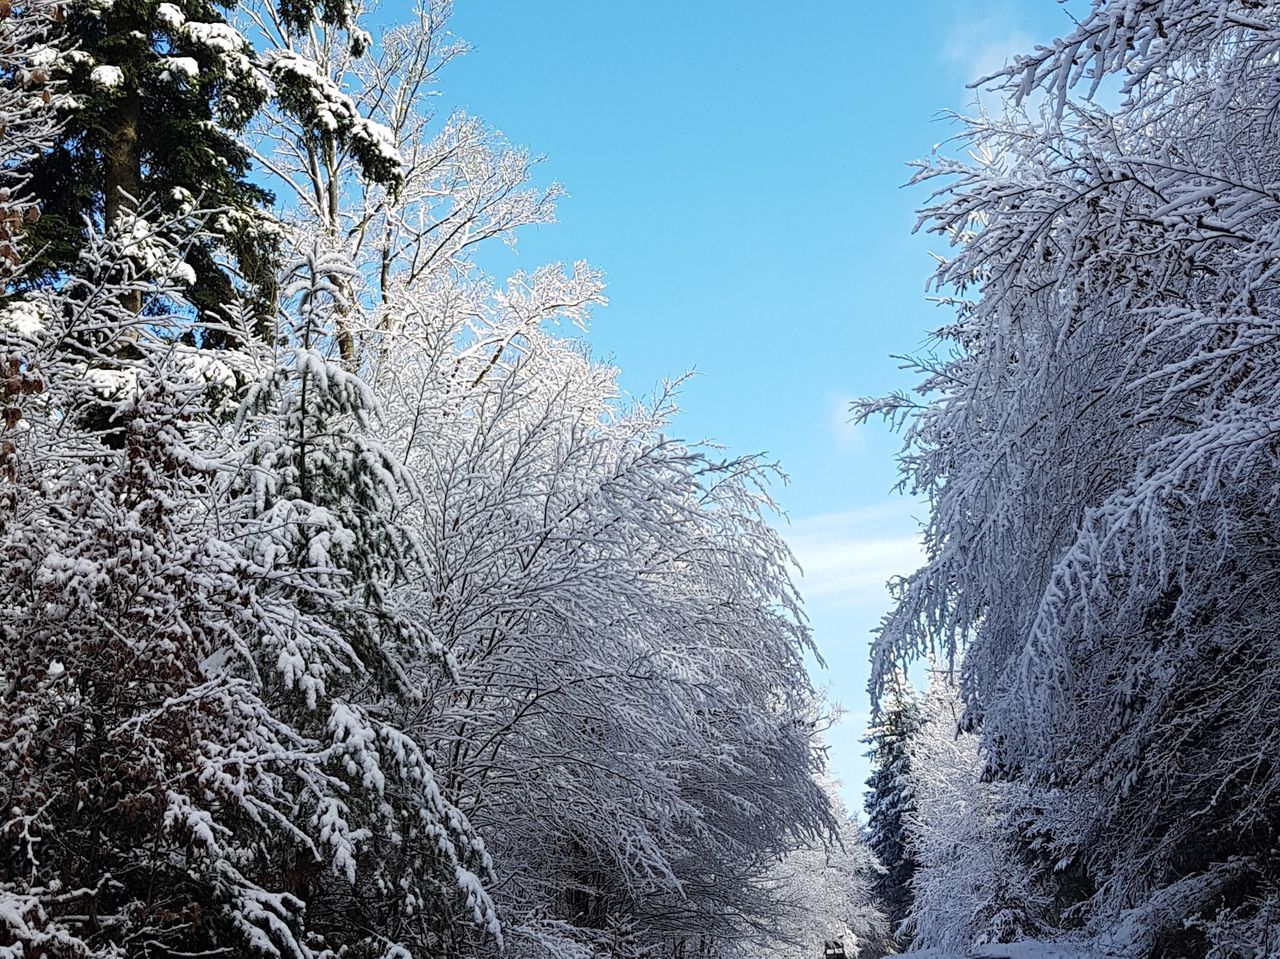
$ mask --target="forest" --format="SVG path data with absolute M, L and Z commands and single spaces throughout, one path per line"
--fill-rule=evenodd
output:
M 923 567 L 886 571 L 894 605 L 868 643 L 873 709 L 864 742 L 873 767 L 862 810 L 846 808 L 825 741 L 840 713 L 812 673 L 821 664 L 775 494 L 783 475 L 771 459 L 677 438 L 681 379 L 634 400 L 590 345 L 589 318 L 605 303 L 603 274 L 584 261 L 494 275 L 486 251 L 554 221 L 563 190 L 534 176 L 538 157 L 469 112 L 436 108 L 463 41 L 451 33 L 449 0 L 368 9 L 352 0 L 0 0 L 0 959 L 498 959 L 871 959 L 900 954 L 933 959 L 1263 959 L 1280 956 L 1280 666 L 1269 591 L 1280 559 L 1280 205 L 1280 6 L 1269 0 L 1089 0 L 1063 36 L 1046 38 L 975 84 L 1001 94 L 914 168 L 921 230 L 946 245 L 930 284 L 948 319 L 910 363 L 917 389 L 855 401 L 848 416 L 901 431 L 900 489 L 925 502 Z

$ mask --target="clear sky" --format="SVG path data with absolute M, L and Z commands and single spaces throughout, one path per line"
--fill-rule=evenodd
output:
M 903 188 L 910 162 L 955 131 L 938 113 L 972 104 L 966 82 L 1061 32 L 1068 21 L 1056 0 L 796 0 L 785 4 L 754 0 L 651 0 L 639 4 L 598 0 L 456 0 L 451 31 L 475 47 L 443 76 L 446 109 L 461 106 L 547 159 L 542 172 L 568 188 L 557 224 L 521 234 L 516 262 L 521 267 L 585 258 L 606 273 L 610 306 L 596 314 L 589 336 L 596 353 L 620 366 L 623 388 L 643 396 L 661 379 L 695 368 L 700 374 L 684 389 L 678 431 L 687 438 L 711 438 L 735 452 L 765 451 L 780 460 L 792 482 L 775 493 L 791 519 L 783 529 L 807 572 L 800 584 L 827 669 L 814 676 L 848 712 L 830 738 L 832 766 L 856 808 L 867 772 L 859 739 L 866 723 L 867 636 L 888 606 L 883 582 L 917 564 L 916 506 L 892 496 L 898 440 L 879 425 L 854 428 L 846 423 L 849 399 L 914 385 L 890 355 L 916 351 L 946 318 L 924 299 L 931 241 L 910 233 L 924 190 Z

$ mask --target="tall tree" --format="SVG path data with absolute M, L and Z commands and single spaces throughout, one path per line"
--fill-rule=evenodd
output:
M 884 683 L 900 659 L 923 656 L 935 644 L 960 657 L 968 721 L 977 726 L 997 772 L 1029 789 L 1037 841 L 1048 863 L 1082 877 L 1071 891 L 1074 916 L 1100 935 L 1123 934 L 1125 955 L 1236 955 L 1275 937 L 1280 770 L 1270 758 L 1280 749 L 1280 661 L 1270 637 L 1280 616 L 1272 584 L 1280 559 L 1273 504 L 1280 472 L 1274 440 L 1280 391 L 1278 344 L 1280 232 L 1274 116 L 1280 19 L 1275 4 L 1245 0 L 1097 0 L 1064 37 L 1016 60 L 997 78 L 1025 108 L 965 122 L 969 157 L 937 156 L 921 166 L 921 177 L 939 188 L 920 220 L 956 245 L 935 278 L 957 309 L 955 322 L 939 332 L 948 349 L 921 361 L 923 404 L 901 397 L 862 407 L 904 416 L 910 424 L 902 465 L 905 483 L 929 497 L 928 562 L 911 580 L 875 646 L 876 673 Z M 1107 85 L 1109 109 L 1080 95 Z
M 402 187 L 393 192 L 364 180 L 348 151 L 316 154 L 296 120 L 273 108 L 256 130 L 255 149 L 288 201 L 288 230 L 354 265 L 334 343 L 347 366 L 367 376 L 385 410 L 384 436 L 403 457 L 419 493 L 407 507 L 423 546 L 427 574 L 402 592 L 423 626 L 447 648 L 459 685 L 427 676 L 414 730 L 436 738 L 447 793 L 486 835 L 503 881 L 499 895 L 510 947 L 533 956 L 607 949 L 707 949 L 756 936 L 775 902 L 758 880 L 779 850 L 831 825 L 812 775 L 819 763 L 804 702 L 808 683 L 799 652 L 809 644 L 789 575 L 790 554 L 767 522 L 769 466 L 750 456 L 721 462 L 708 449 L 680 444 L 666 435 L 675 390 L 662 388 L 652 402 L 625 404 L 618 397 L 615 371 L 588 358 L 577 341 L 554 333 L 556 321 L 584 327 L 590 308 L 603 302 L 601 277 L 584 263 L 543 267 L 496 284 L 474 265 L 476 245 L 552 219 L 558 189 L 532 183 L 533 158 L 469 116 L 431 117 L 438 71 L 460 48 L 444 30 L 449 4 L 433 1 L 361 59 L 321 29 L 294 48 L 390 133 L 404 162 Z M 285 33 L 269 8 L 254 20 L 265 43 L 284 43 Z
M 915 811 L 911 780 L 911 743 L 920 726 L 920 705 L 905 673 L 899 669 L 888 679 L 876 705 L 876 717 L 866 735 L 873 772 L 867 783 L 865 805 L 869 846 L 884 869 L 877 882 L 877 890 L 894 933 L 898 933 L 911 911 L 912 879 L 916 866 L 915 858 L 907 841 L 907 819 Z
M 273 98 L 299 117 L 319 144 L 357 140 L 365 148 L 356 150 L 369 176 L 391 184 L 399 176 L 395 157 L 368 145 L 378 139 L 364 119 L 351 114 L 342 92 L 317 84 L 317 73 L 297 57 L 261 56 L 227 19 L 236 8 L 234 0 L 81 0 L 65 5 L 62 44 L 69 52 L 48 66 L 68 96 L 61 103 L 59 133 L 53 146 L 23 165 L 44 214 L 30 232 L 31 248 L 40 251 L 23 278 L 28 282 L 48 281 L 71 268 L 88 239 L 86 222 L 108 227 L 145 201 L 152 217 L 179 216 L 194 204 L 219 211 L 199 239 L 182 252 L 193 276 L 185 297 L 198 309 L 221 311 L 241 292 L 269 319 L 273 306 L 278 232 L 268 208 L 272 196 L 252 177 L 250 154 L 238 137 L 258 111 Z M 337 30 L 346 24 L 350 11 L 341 3 L 314 5 L 281 3 L 279 17 L 293 36 L 306 31 L 318 20 Z M 141 293 L 130 293 L 130 309 L 141 309 Z

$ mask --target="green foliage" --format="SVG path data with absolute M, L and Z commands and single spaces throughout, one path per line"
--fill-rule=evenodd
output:
M 203 208 L 221 210 L 210 236 L 186 249 L 185 258 L 196 274 L 188 297 L 200 310 L 220 310 L 233 296 L 232 274 L 218 262 L 228 251 L 251 288 L 252 296 L 266 307 L 274 295 L 269 266 L 277 247 L 269 216 L 264 211 L 272 195 L 249 180 L 250 155 L 235 137 L 269 96 L 246 41 L 226 22 L 227 5 L 203 0 L 179 0 L 175 3 L 152 0 L 88 1 L 69 5 L 59 46 L 68 51 L 54 65 L 54 78 L 67 95 L 60 103 L 60 132 L 51 149 L 29 161 L 24 171 L 44 214 L 30 232 L 30 248 L 38 253 L 28 272 L 29 281 L 42 282 L 67 272 L 87 243 L 87 220 L 101 225 L 115 207 L 115 191 L 124 189 L 136 202 L 148 198 L 163 215 L 179 215 L 195 201 Z

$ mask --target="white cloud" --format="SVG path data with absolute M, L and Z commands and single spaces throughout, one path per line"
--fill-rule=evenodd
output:
M 851 811 L 861 809 L 861 793 L 870 768 L 861 741 L 870 714 L 865 692 L 868 667 L 867 647 L 873 630 L 892 604 L 885 584 L 891 577 L 913 573 L 924 561 L 918 518 L 927 514 L 924 505 L 903 496 L 863 508 L 800 518 L 779 530 L 791 547 L 804 573 L 798 583 L 818 646 L 829 668 L 827 696 L 849 708 L 839 723 L 827 732 L 831 773 L 841 781 L 841 791 Z
M 1016 6 L 1008 3 L 985 4 L 982 14 L 957 14 L 950 26 L 948 40 L 941 51 L 943 59 L 959 71 L 965 83 L 971 83 L 997 72 L 1015 59 L 1017 55 L 1033 52 L 1038 42 L 1044 42 L 1044 37 L 1037 38 L 1017 24 L 1019 18 Z M 970 94 L 988 111 L 999 112 L 1003 97 L 1000 92 L 988 89 L 997 84 L 989 83 Z
M 800 519 L 781 532 L 794 552 L 804 574 L 798 584 L 809 608 L 865 606 L 887 608 L 890 599 L 885 585 L 892 577 L 909 574 L 922 564 L 924 557 L 917 522 L 912 515 L 922 511 L 919 505 L 905 499 L 896 499 L 873 507 Z
M 856 450 L 862 448 L 864 441 L 864 425 L 853 422 L 850 407 L 854 397 L 844 394 L 828 393 L 826 399 L 830 429 L 837 447 L 846 451 Z
M 1009 29 L 991 18 L 971 23 L 954 35 L 943 50 L 948 59 L 966 72 L 968 82 L 973 82 L 983 77 L 994 74 L 1010 63 L 1020 54 L 1031 53 L 1035 49 L 1036 41 L 1030 34 L 1020 29 Z

